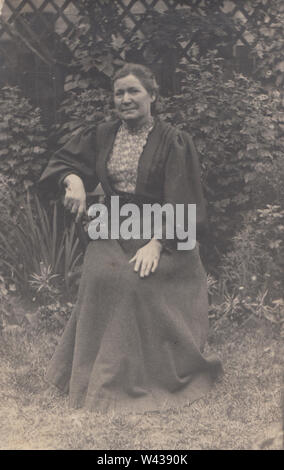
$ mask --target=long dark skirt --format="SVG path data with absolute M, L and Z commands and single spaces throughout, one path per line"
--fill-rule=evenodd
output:
M 86 251 L 78 298 L 76 305 L 47 371 L 47 379 L 59 388 L 69 393 L 70 405 L 76 408 L 84 406 L 93 411 L 142 411 L 172 408 L 188 404 L 199 398 L 210 390 L 222 366 L 217 359 L 205 359 L 202 353 L 208 330 L 208 308 L 206 276 L 200 260 L 198 247 L 190 251 L 162 252 L 157 272 L 142 280 L 129 262 L 139 246 L 136 241 L 99 240 L 90 242 Z

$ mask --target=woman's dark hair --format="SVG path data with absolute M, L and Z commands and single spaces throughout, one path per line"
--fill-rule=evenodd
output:
M 121 78 L 123 78 L 131 74 L 138 78 L 139 80 L 150 95 L 154 94 L 157 99 L 159 88 L 156 79 L 154 75 L 148 67 L 139 64 L 131 63 L 127 63 L 120 69 L 116 72 L 114 76 L 112 82 L 114 86 L 115 81 Z

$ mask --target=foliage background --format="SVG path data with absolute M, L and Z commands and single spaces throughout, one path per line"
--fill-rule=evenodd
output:
M 12 191 L 18 195 L 22 195 L 36 182 L 40 175 L 43 167 L 47 162 L 47 133 L 41 122 L 41 116 L 40 109 L 34 108 L 26 98 L 21 94 L 21 90 L 16 87 L 11 88 L 7 86 L 0 89 L 0 111 L 1 115 L 0 130 L 0 173 L 9 179 Z

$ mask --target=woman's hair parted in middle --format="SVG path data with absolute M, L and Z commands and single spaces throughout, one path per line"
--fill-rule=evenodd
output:
M 129 75 L 134 75 L 141 83 L 150 95 L 154 95 L 158 98 L 159 91 L 159 87 L 156 80 L 155 76 L 149 68 L 145 66 L 140 64 L 130 63 L 126 63 L 123 67 L 116 72 L 112 81 L 113 87 L 116 80 L 123 78 Z

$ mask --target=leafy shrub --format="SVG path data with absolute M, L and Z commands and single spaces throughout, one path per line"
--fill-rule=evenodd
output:
M 44 303 L 50 300 L 57 294 L 61 292 L 55 287 L 54 280 L 60 276 L 52 273 L 52 269 L 50 265 L 46 266 L 42 260 L 40 263 L 40 273 L 33 273 L 30 277 L 29 284 L 32 289 L 41 300 Z
M 271 297 L 275 296 L 272 294 L 283 295 L 284 285 L 283 279 L 284 259 L 284 209 L 277 205 L 268 205 L 263 209 L 258 209 L 254 221 L 253 228 L 255 228 L 255 235 L 258 242 L 262 247 L 264 253 L 267 253 L 267 257 L 270 257 L 270 263 L 268 264 L 270 285 L 269 286 L 271 293 Z
M 2 228 L 6 223 L 6 221 L 9 220 L 13 213 L 16 209 L 17 205 L 17 200 L 14 191 L 11 191 L 10 189 L 16 181 L 0 173 L 0 221 Z M 6 271 L 7 273 L 7 268 L 4 262 L 2 257 L 0 257 L 0 274 L 5 277 Z
M 225 294 L 223 300 L 218 304 L 211 304 L 209 311 L 209 317 L 215 330 L 220 328 L 220 323 L 232 322 L 238 325 L 243 324 L 252 318 L 263 321 L 267 321 L 274 330 L 275 334 L 284 338 L 284 298 L 276 299 L 270 304 L 267 300 L 267 291 L 260 290 L 255 297 L 245 296 L 241 292 L 238 294 Z
M 65 302 L 63 305 L 60 301 L 56 300 L 57 301 L 50 302 L 44 305 L 39 306 L 35 312 L 31 314 L 27 314 L 25 318 L 27 327 L 30 332 L 38 334 L 45 333 L 43 334 L 50 333 L 60 335 L 63 331 L 74 307 L 74 304 L 70 302 Z
M 222 256 L 219 268 L 220 276 L 217 290 L 222 301 L 218 304 L 211 306 L 211 318 L 215 319 L 224 316 L 239 323 L 245 320 L 252 315 L 260 318 L 264 318 L 278 327 L 284 333 L 284 301 L 283 297 L 284 285 L 283 278 L 284 256 L 284 210 L 277 206 L 268 205 L 265 209 L 252 211 L 246 215 L 242 229 L 233 239 L 232 251 Z
M 19 295 L 19 291 L 14 289 L 14 285 L 10 283 L 0 275 L 0 339 L 9 338 L 9 343 L 11 338 L 17 339 L 20 336 L 22 340 L 27 334 L 30 339 L 36 335 L 48 335 L 48 342 L 52 342 L 56 343 L 59 335 L 61 335 L 66 324 L 74 307 L 74 304 L 61 295 L 56 285 L 51 282 L 53 277 L 59 277 L 56 275 L 51 275 L 50 270 L 45 271 L 45 267 L 42 262 L 42 271 L 41 275 L 33 275 L 31 285 L 31 295 L 38 295 L 28 300 L 26 291 L 25 296 Z M 40 299 L 40 304 L 34 302 Z M 36 284 L 32 285 L 33 281 Z
M 211 305 L 210 312 L 211 319 L 218 322 L 225 318 L 240 323 L 253 316 L 266 320 L 275 327 L 275 332 L 284 337 L 284 301 L 283 297 L 284 285 L 283 277 L 284 261 L 284 211 L 283 207 L 284 199 L 283 177 L 284 171 L 281 158 L 276 158 L 268 164 L 258 164 L 257 177 L 254 194 L 254 203 L 256 207 L 260 207 L 260 203 L 264 200 L 271 202 L 260 209 L 256 208 L 246 213 L 240 230 L 234 238 L 231 250 L 222 256 L 218 269 L 219 275 L 218 282 L 213 283 L 215 297 Z
M 223 291 L 228 291 L 235 293 L 240 289 L 244 295 L 256 295 L 261 290 L 266 293 L 267 301 L 271 304 L 283 295 L 284 285 L 283 279 L 284 257 L 284 190 L 283 183 L 284 171 L 281 158 L 277 157 L 268 164 L 257 163 L 257 180 L 252 192 L 255 208 L 247 212 L 243 217 L 243 221 L 240 232 L 233 239 L 232 250 L 223 256 L 220 265 L 220 270 L 223 287 Z M 263 205 L 264 200 L 270 204 Z
M 272 259 L 267 251 L 263 251 L 263 246 L 259 243 L 252 223 L 245 222 L 243 229 L 233 238 L 233 243 L 232 250 L 223 256 L 220 263 L 220 280 L 223 294 L 229 293 L 236 294 L 241 290 L 246 295 L 250 294 L 254 296 L 266 277 L 270 276 L 269 267 L 272 263 Z
M 47 162 L 47 156 L 46 152 L 47 144 L 45 131 L 41 123 L 40 110 L 33 108 L 26 98 L 22 97 L 19 88 L 15 87 L 5 87 L 0 90 L 0 173 L 10 178 L 10 189 L 16 193 L 21 195 L 36 182 L 38 178 Z
M 12 217 L 3 218 L 0 233 L 1 245 L 0 249 L 4 264 L 9 268 L 11 278 L 15 280 L 20 290 L 25 293 L 31 291 L 42 301 L 46 301 L 59 293 L 54 284 L 54 278 L 60 276 L 56 281 L 60 286 L 64 285 L 67 293 L 70 289 L 70 278 L 78 267 L 82 254 L 79 249 L 79 241 L 76 234 L 74 221 L 70 227 L 66 226 L 63 230 L 59 223 L 57 203 L 54 204 L 52 218 L 42 206 L 38 198 L 34 195 L 34 205 L 32 205 L 29 195 L 26 202 L 20 208 L 17 214 Z
M 253 208 L 264 206 L 267 202 L 268 190 L 267 182 L 264 182 L 263 177 L 273 163 L 279 160 L 284 150 L 284 140 L 277 125 L 280 118 L 280 101 L 278 92 L 269 96 L 259 83 L 235 73 L 233 78 L 228 80 L 224 72 L 223 61 L 211 53 L 198 60 L 193 58 L 192 63 L 179 66 L 183 77 L 182 84 L 182 94 L 163 99 L 160 113 L 162 117 L 193 135 L 201 160 L 204 186 L 208 203 L 211 228 L 209 244 L 211 255 L 211 266 L 216 265 L 219 254 L 229 248 L 231 239 L 237 233 L 242 222 L 241 214 Z M 278 173 L 274 171 L 271 182 L 269 200 L 275 197 L 274 179 Z M 262 176 L 263 186 L 258 183 L 258 175 Z
M 103 89 L 99 88 L 84 90 L 78 88 L 73 81 L 74 80 L 72 76 L 68 76 L 66 80 L 66 84 L 65 88 L 69 90 L 61 104 L 61 113 L 64 124 L 62 125 L 57 125 L 55 132 L 58 145 L 61 146 L 68 142 L 73 135 L 91 124 L 93 125 L 102 121 L 109 115 L 111 117 L 112 98 L 110 93 Z M 72 90 L 67 88 L 72 85 Z
M 12 212 L 13 212 L 17 204 L 17 199 L 15 196 L 14 192 L 10 190 L 13 185 L 15 184 L 15 180 L 14 179 L 0 173 L 0 211 L 1 215 L 5 215 L 6 216 Z
M 255 9 L 255 21 L 250 22 L 246 25 L 248 33 L 256 40 L 256 45 L 252 48 L 251 55 L 254 59 L 254 67 L 253 76 L 270 86 L 275 86 L 279 88 L 283 87 L 284 79 L 284 66 L 283 55 L 284 39 L 283 35 L 284 21 L 284 5 L 282 0 L 271 0 L 267 3 L 260 0 L 250 0 L 251 7 Z M 271 20 L 267 22 L 268 17 Z

